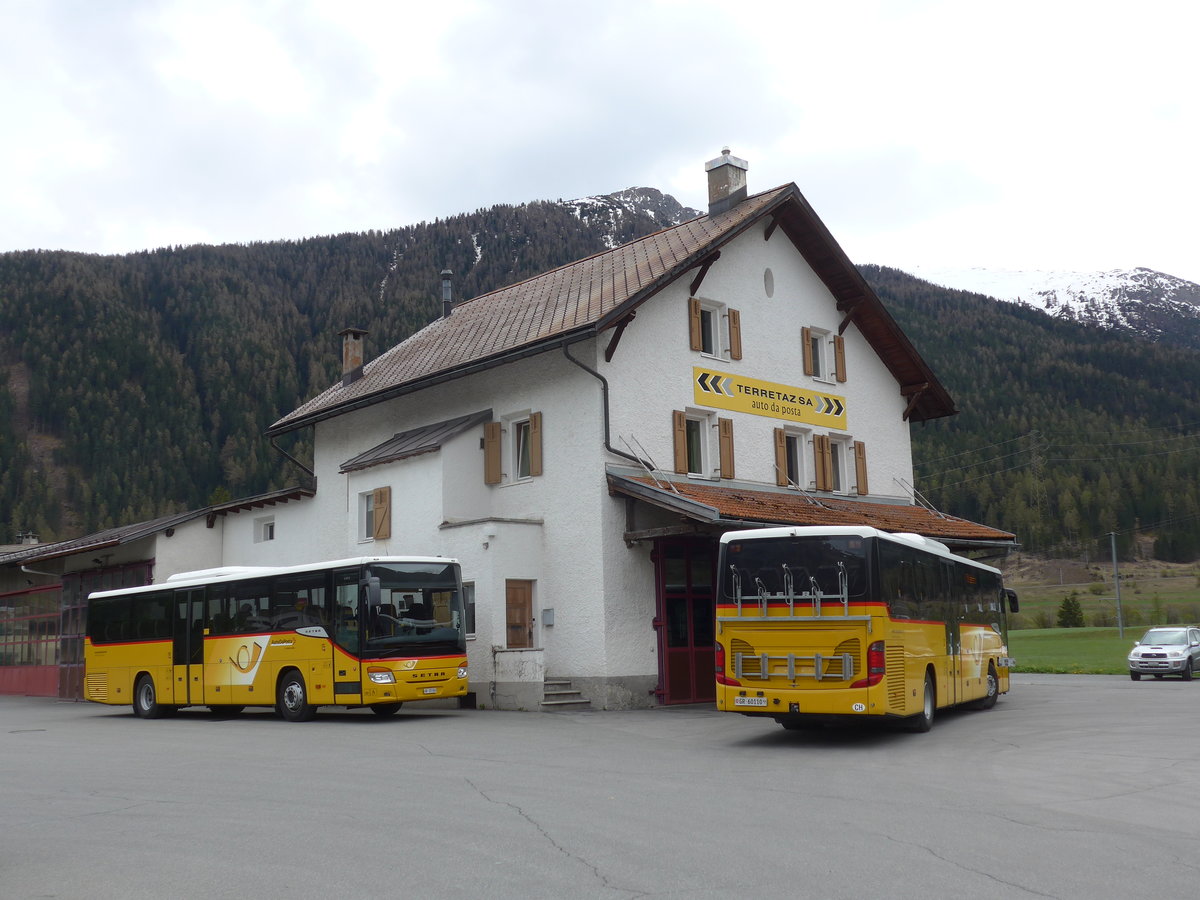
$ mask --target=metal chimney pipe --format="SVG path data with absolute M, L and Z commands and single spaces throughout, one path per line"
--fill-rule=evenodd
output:
M 447 268 L 441 271 L 442 285 L 442 317 L 446 318 L 450 316 L 453 308 L 453 295 L 452 282 L 453 272 Z

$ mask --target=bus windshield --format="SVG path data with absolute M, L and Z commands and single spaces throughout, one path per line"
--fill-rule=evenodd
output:
M 730 601 L 744 598 L 786 594 L 789 584 L 794 595 L 812 595 L 818 592 L 825 596 L 837 596 L 842 592 L 841 581 L 843 571 L 849 597 L 861 597 L 867 590 L 867 540 L 858 536 L 841 536 L 764 538 L 733 541 L 726 545 L 721 568 L 721 586 L 723 597 Z
M 380 579 L 380 603 L 369 608 L 361 649 L 363 658 L 411 654 L 452 653 L 465 651 L 463 600 L 456 567 L 453 563 L 408 563 L 388 562 L 367 565 L 367 577 Z

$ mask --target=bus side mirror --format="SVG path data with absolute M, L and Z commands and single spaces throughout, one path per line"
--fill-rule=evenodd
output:
M 380 579 L 377 577 L 370 577 L 360 585 L 364 590 L 364 602 L 369 607 L 376 607 L 380 605 L 381 597 Z
M 1009 612 L 1015 613 L 1019 611 L 1019 603 L 1017 594 L 1013 590 L 1005 589 L 1004 593 L 1008 603 Z

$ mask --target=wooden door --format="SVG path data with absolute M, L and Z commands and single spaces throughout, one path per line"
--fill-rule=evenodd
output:
M 534 646 L 533 639 L 533 582 L 528 580 L 506 580 L 506 630 L 507 648 L 512 649 L 530 648 Z

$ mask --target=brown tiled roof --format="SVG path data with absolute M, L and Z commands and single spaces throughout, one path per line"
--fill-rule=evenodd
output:
M 286 432 L 358 408 L 513 359 L 538 353 L 609 328 L 647 299 L 714 255 L 715 251 L 766 216 L 787 235 L 834 294 L 839 308 L 852 318 L 894 374 L 906 395 L 923 386 L 909 417 L 918 420 L 954 414 L 954 403 L 793 184 L 752 196 L 726 212 L 699 217 L 510 286 L 455 305 L 452 315 L 435 321 L 366 365 L 360 378 L 348 385 L 336 384 L 273 424 L 267 434 Z
M 701 484 L 693 482 L 672 482 L 670 487 L 647 477 L 626 478 L 609 474 L 610 489 L 678 511 L 687 517 L 717 522 L 725 521 L 786 525 L 867 525 L 892 533 L 914 533 L 950 543 L 1015 542 L 1014 534 L 917 506 L 879 503 L 778 491 Z

